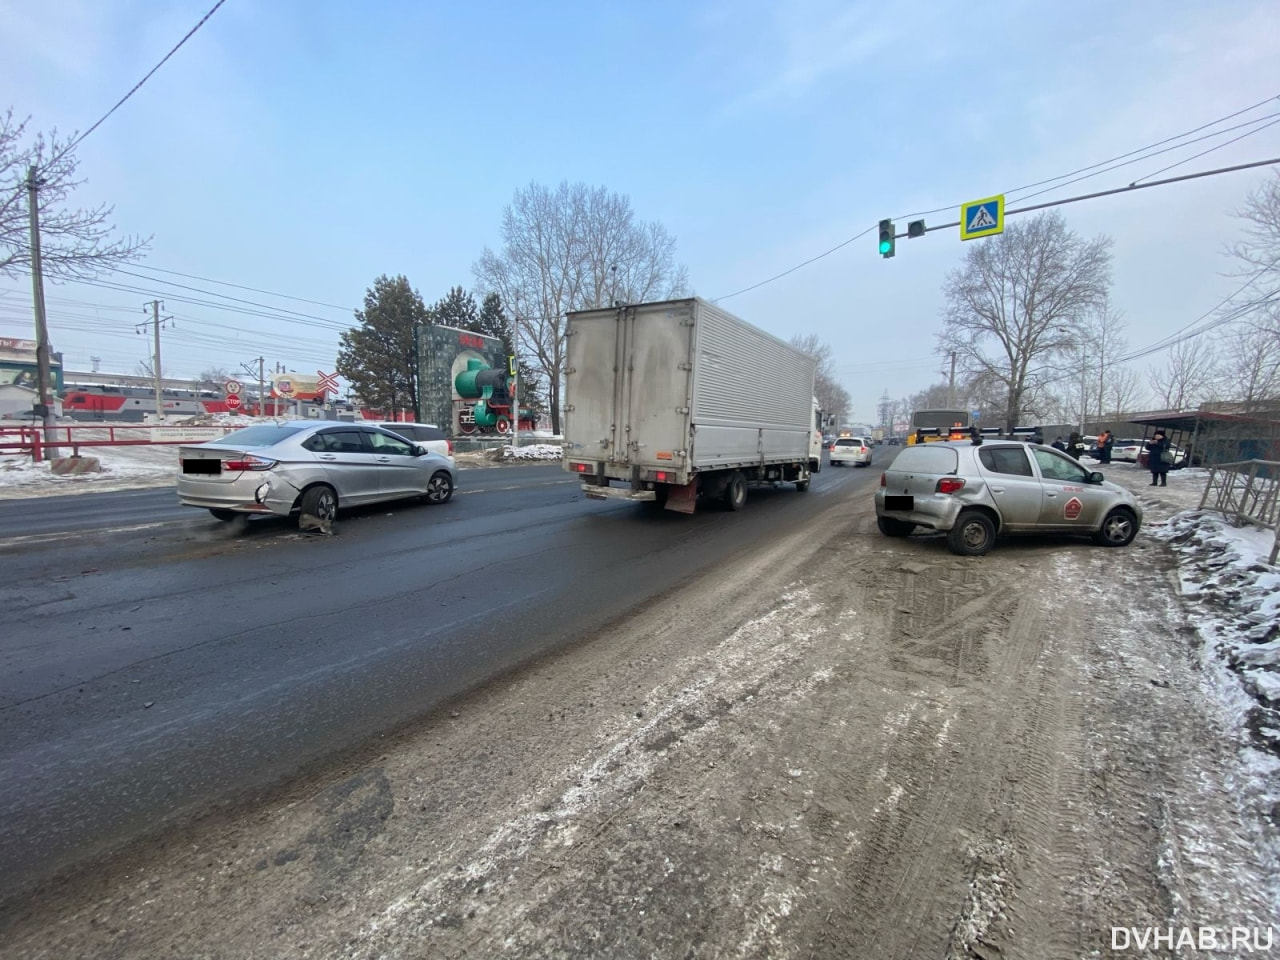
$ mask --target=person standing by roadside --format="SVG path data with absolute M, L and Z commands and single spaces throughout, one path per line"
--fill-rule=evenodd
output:
M 1148 467 L 1152 475 L 1151 486 L 1167 486 L 1167 476 L 1170 464 L 1166 460 L 1166 455 L 1169 450 L 1169 443 L 1163 431 L 1156 431 L 1152 441 L 1145 444 L 1148 452 Z
M 1108 430 L 1104 430 L 1097 440 L 1098 459 L 1101 464 L 1111 464 L 1111 452 L 1114 441 L 1114 435 Z
M 1078 432 L 1072 432 L 1069 437 L 1066 448 L 1067 454 L 1078 461 L 1083 454 L 1084 448 L 1081 436 Z

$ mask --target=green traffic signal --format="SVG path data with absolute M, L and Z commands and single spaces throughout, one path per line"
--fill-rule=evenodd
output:
M 895 228 L 892 220 L 884 219 L 879 222 L 879 245 L 878 249 L 881 256 L 885 258 L 893 257 L 895 253 Z

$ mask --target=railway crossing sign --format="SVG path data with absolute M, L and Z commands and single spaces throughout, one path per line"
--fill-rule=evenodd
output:
M 233 379 L 229 379 L 224 386 L 226 394 L 229 396 L 239 395 L 242 390 L 242 384 L 238 381 Z
M 317 369 L 319 391 L 323 393 L 331 392 L 337 395 L 338 389 L 338 379 L 336 374 L 329 374 Z
M 963 204 L 960 209 L 960 222 L 961 240 L 967 240 L 1002 233 L 1004 228 L 1004 212 L 1005 198 L 1003 194 Z
M 225 399 L 225 402 L 228 409 L 234 411 L 240 409 L 242 405 L 242 401 L 240 395 L 237 393 L 228 393 Z

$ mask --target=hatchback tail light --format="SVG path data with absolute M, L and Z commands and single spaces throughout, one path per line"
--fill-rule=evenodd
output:
M 965 486 L 965 480 L 958 477 L 944 477 L 938 480 L 935 488 L 936 492 L 944 494 L 951 494 L 957 492 Z
M 277 461 L 270 459 L 257 457 L 252 455 L 246 455 L 238 459 L 230 459 L 223 461 L 223 470 L 228 471 L 263 471 L 270 470 L 276 465 Z

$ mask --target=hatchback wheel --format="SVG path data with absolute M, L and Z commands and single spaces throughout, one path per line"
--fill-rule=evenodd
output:
M 957 554 L 968 556 L 981 556 L 990 551 L 994 545 L 995 537 L 995 525 L 985 513 L 973 510 L 966 510 L 961 512 L 954 525 L 947 535 L 947 542 L 950 549 Z
M 1111 547 L 1121 547 L 1126 546 L 1132 542 L 1138 531 L 1138 522 L 1134 513 L 1128 507 L 1117 507 L 1108 514 L 1099 530 L 1094 535 L 1095 542 L 1101 545 Z
M 323 521 L 332 522 L 336 517 L 338 500 L 335 491 L 327 486 L 322 485 L 309 488 L 304 494 L 300 506 L 301 515 L 308 515 Z
M 454 485 L 448 474 L 443 471 L 437 471 L 429 480 L 424 498 L 428 503 L 441 504 L 448 502 L 453 494 Z

